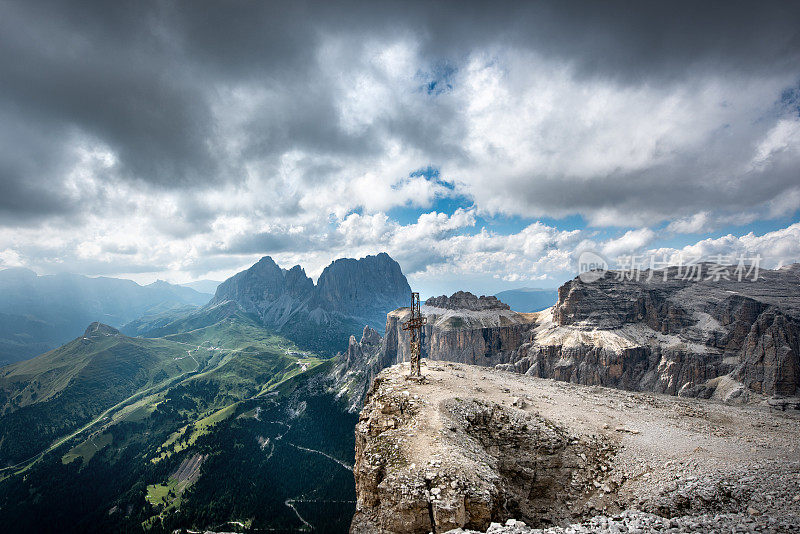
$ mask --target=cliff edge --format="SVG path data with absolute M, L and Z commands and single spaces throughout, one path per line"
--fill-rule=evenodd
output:
M 732 406 L 714 402 L 572 384 L 457 363 L 424 361 L 424 382 L 406 381 L 407 364 L 396 365 L 379 373 L 368 393 L 356 430 L 356 478 L 357 508 L 350 530 L 354 533 L 440 533 L 455 529 L 529 532 L 531 527 L 560 527 L 623 512 L 623 517 L 649 525 L 701 524 L 708 517 L 721 529 L 747 522 L 789 532 L 800 529 L 800 418 L 791 412 L 778 412 L 762 406 Z
M 760 270 L 757 279 L 709 279 L 713 266 L 702 264 L 697 271 L 701 276 L 685 280 L 676 267 L 644 273 L 635 280 L 611 270 L 590 283 L 577 278 L 562 285 L 553 307 L 534 313 L 519 313 L 493 298 L 479 297 L 464 292 L 430 299 L 420 309 L 427 319 L 422 338 L 422 355 L 430 360 L 466 363 L 581 384 L 719 400 L 736 405 L 766 401 L 792 408 L 800 407 L 800 264 L 773 270 Z M 351 339 L 350 351 L 367 355 L 354 361 L 370 363 L 370 378 L 384 367 L 409 360 L 408 332 L 401 329 L 411 311 L 401 307 L 387 314 L 384 338 L 379 341 L 368 336 L 364 347 Z

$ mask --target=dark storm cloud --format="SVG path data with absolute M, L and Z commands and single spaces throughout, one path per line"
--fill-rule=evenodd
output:
M 213 129 L 201 91 L 191 83 L 177 56 L 171 52 L 169 39 L 155 35 L 155 17 L 136 9 L 119 9 L 127 3 L 104 3 L 102 9 L 55 4 L 31 3 L 6 9 L 0 21 L 0 68 L 4 74 L 0 87 L 4 106 L 13 108 L 41 121 L 49 121 L 43 131 L 73 128 L 118 152 L 122 165 L 121 172 L 129 177 L 170 184 L 185 184 L 208 178 L 216 163 L 204 144 Z
M 458 57 L 471 48 L 495 44 L 509 44 L 533 49 L 582 64 L 587 70 L 636 77 L 678 70 L 702 60 L 729 68 L 765 69 L 797 67 L 799 42 L 796 20 L 800 10 L 795 2 L 740 2 L 736 1 L 676 2 L 607 2 L 585 1 L 551 2 L 299 2 L 239 2 L 197 2 L 173 4 L 171 12 L 187 45 L 229 75 L 246 76 L 281 68 L 296 73 L 298 61 L 309 61 L 319 33 L 343 32 L 352 35 L 396 37 L 410 32 L 416 34 L 432 57 Z
M 434 10 L 424 26 L 429 33 L 428 48 L 439 53 L 445 51 L 454 55 L 464 47 L 501 43 L 533 49 L 547 56 L 573 62 L 586 74 L 608 76 L 630 81 L 639 81 L 650 78 L 668 79 L 697 67 L 725 70 L 769 71 L 790 69 L 796 72 L 800 58 L 800 36 L 796 22 L 800 8 L 796 2 L 741 2 L 737 1 L 673 2 L 620 2 L 566 1 L 568 2 L 484 3 L 482 8 Z
M 65 133 L 60 129 L 52 130 L 49 124 L 33 119 L 20 116 L 3 110 L 0 114 L 0 182 L 2 186 L 0 197 L 0 224 L 8 224 L 52 214 L 69 213 L 74 207 L 72 201 L 64 198 L 59 189 L 59 184 L 49 178 L 67 163 L 68 156 L 61 138 Z
M 143 184 L 156 189 L 208 189 L 243 179 L 243 160 L 264 160 L 267 169 L 275 169 L 274 157 L 294 148 L 324 154 L 356 156 L 379 153 L 378 135 L 392 134 L 436 157 L 461 157 L 456 135 L 444 141 L 443 128 L 460 129 L 455 110 L 443 105 L 424 117 L 389 117 L 356 133 L 340 129 L 334 91 L 320 75 L 317 53 L 324 36 L 340 36 L 352 44 L 363 40 L 411 37 L 420 45 L 422 57 L 433 65 L 444 60 L 461 61 L 472 49 L 503 45 L 534 50 L 547 57 L 568 62 L 584 76 L 608 78 L 624 83 L 670 83 L 694 68 L 736 73 L 800 72 L 799 4 L 794 2 L 652 2 L 630 2 L 410 3 L 404 2 L 327 3 L 286 2 L 36 2 L 0 2 L 0 117 L 10 118 L 1 125 L 0 178 L 4 193 L 0 208 L 4 216 L 59 214 L 82 210 L 104 199 L 92 196 L 76 200 L 64 191 L 63 180 L 75 164 L 69 145 L 77 138 L 109 148 L 118 160 L 107 178 Z M 241 85 L 273 88 L 267 100 L 241 123 L 245 143 L 230 153 L 219 119 L 225 117 L 224 90 Z M 326 180 L 324 164 L 308 175 L 310 180 Z M 208 221 L 212 215 L 199 207 L 188 216 Z M 12 129 L 23 122 L 27 131 L 18 136 Z
M 273 232 L 256 232 L 243 236 L 238 236 L 225 246 L 213 247 L 208 252 L 216 254 L 249 255 L 263 253 L 267 251 L 272 254 L 283 252 L 309 252 L 322 247 L 327 248 L 334 244 L 338 244 L 339 240 L 337 236 L 332 236 L 324 243 L 315 236 L 300 234 L 293 235 L 284 230 L 277 230 Z

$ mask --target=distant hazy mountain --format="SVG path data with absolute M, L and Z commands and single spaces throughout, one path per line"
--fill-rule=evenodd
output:
M 206 279 L 182 284 L 179 284 L 184 287 L 188 287 L 197 291 L 201 293 L 208 294 L 209 296 L 213 296 L 217 288 L 221 283 L 220 281 L 208 280 L 204 280 Z
M 70 274 L 38 276 L 32 270 L 18 269 L 0 270 L 0 365 L 29 358 L 52 349 L 78 336 L 90 322 L 98 321 L 115 326 L 120 326 L 140 316 L 188 307 L 192 308 L 207 303 L 210 297 L 187 287 L 182 287 L 159 281 L 143 286 L 129 280 L 102 277 L 94 278 Z
M 539 311 L 552 306 L 556 303 L 558 295 L 557 289 L 544 289 L 524 287 L 523 288 L 508 290 L 497 293 L 495 296 L 503 302 L 509 305 L 513 311 L 527 313 Z
M 381 332 L 385 326 L 387 312 L 408 304 L 411 289 L 398 263 L 385 253 L 358 259 L 338 259 L 324 269 L 316 285 L 299 264 L 287 270 L 280 267 L 267 255 L 250 268 L 237 274 L 220 284 L 212 301 L 201 310 L 180 314 L 164 314 L 150 318 L 143 318 L 125 326 L 123 330 L 126 334 L 154 337 L 185 331 L 188 325 L 203 326 L 204 316 L 211 316 L 216 322 L 222 314 L 237 310 L 257 316 L 263 324 L 305 348 L 326 356 L 346 350 L 349 336 L 361 333 L 365 324 Z

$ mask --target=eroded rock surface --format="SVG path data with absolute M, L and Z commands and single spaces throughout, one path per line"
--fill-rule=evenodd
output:
M 590 284 L 577 278 L 560 287 L 558 300 L 552 308 L 537 313 L 518 313 L 502 307 L 479 307 L 476 296 L 462 293 L 428 300 L 438 306 L 422 305 L 421 310 L 428 320 L 423 331 L 423 355 L 429 359 L 489 366 L 524 374 L 582 384 L 722 400 L 731 403 L 762 402 L 765 397 L 782 400 L 782 408 L 800 406 L 800 264 L 776 270 L 760 270 L 758 280 L 706 279 L 710 272 L 700 270 L 700 276 L 684 281 L 674 269 L 642 273 L 639 280 L 627 279 L 612 271 Z M 408 333 L 401 328 L 410 313 L 408 308 L 400 308 L 387 315 L 384 339 L 361 349 L 373 366 L 366 374 L 374 376 L 382 367 L 409 360 Z
M 485 531 L 495 522 L 504 525 L 510 519 L 526 523 L 509 525 L 507 532 L 528 532 L 530 528 L 557 528 L 589 521 L 618 521 L 661 524 L 702 525 L 715 517 L 754 518 L 777 529 L 796 525 L 800 510 L 800 425 L 797 416 L 763 407 L 730 406 L 714 402 L 575 385 L 479 367 L 441 362 L 426 362 L 423 383 L 405 380 L 406 366 L 398 365 L 381 372 L 370 390 L 356 430 L 356 486 L 358 502 L 350 532 L 444 532 L 456 528 Z
M 596 282 L 586 283 L 577 278 L 561 286 L 556 306 L 538 314 L 535 328 L 528 342 L 520 346 L 507 369 L 532 375 L 580 383 L 703 397 L 715 396 L 728 401 L 748 401 L 751 392 L 767 396 L 797 396 L 800 383 L 800 264 L 777 270 L 761 270 L 757 281 L 745 280 L 706 279 L 709 271 L 700 271 L 700 279 L 682 280 L 675 268 L 643 274 L 640 280 L 619 279 L 618 273 L 608 272 Z
M 496 309 L 503 310 L 509 310 L 510 306 L 502 302 L 494 296 L 482 296 L 478 297 L 470 292 L 458 291 L 449 297 L 445 295 L 429 298 L 425 303 L 427 306 L 447 309 L 479 311 L 484 310 L 492 310 Z

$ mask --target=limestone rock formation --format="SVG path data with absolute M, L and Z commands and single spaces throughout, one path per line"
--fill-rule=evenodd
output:
M 677 276 L 676 268 L 644 274 L 641 281 L 619 279 L 618 273 L 608 272 L 596 282 L 586 283 L 577 278 L 559 288 L 559 300 L 553 308 L 540 313 L 530 340 L 519 348 L 509 369 L 537 376 L 581 383 L 704 397 L 715 395 L 723 400 L 746 399 L 749 392 L 771 396 L 796 396 L 800 385 L 800 269 L 792 268 L 761 272 L 758 280 L 708 280 L 703 273 L 700 280 L 684 280 Z
M 666 524 L 665 531 L 683 526 L 732 526 L 744 516 L 758 515 L 766 525 L 797 528 L 800 515 L 800 467 L 794 446 L 800 434 L 798 418 L 760 406 L 745 407 L 572 384 L 461 364 L 428 361 L 423 382 L 405 380 L 407 365 L 395 365 L 379 374 L 370 390 L 356 430 L 356 477 L 357 509 L 351 525 L 351 533 L 439 533 L 454 529 L 499 532 L 530 532 L 530 527 L 566 532 L 559 528 L 589 520 L 590 531 L 577 524 L 573 531 L 602 532 L 591 521 L 614 528 L 616 521 L 627 528 Z
M 760 271 L 758 280 L 707 280 L 707 264 L 699 279 L 683 280 L 672 267 L 666 271 L 643 272 L 639 280 L 630 280 L 611 271 L 590 284 L 577 278 L 561 286 L 557 303 L 550 309 L 524 315 L 502 307 L 488 307 L 472 294 L 460 292 L 450 297 L 430 298 L 420 309 L 429 321 L 423 330 L 423 356 L 429 359 L 492 366 L 529 375 L 577 383 L 686 396 L 712 397 L 728 402 L 740 403 L 756 400 L 762 396 L 795 399 L 800 391 L 800 265 Z M 410 311 L 402 307 L 387 314 L 384 340 L 367 349 L 375 356 L 367 359 L 375 366 L 386 366 L 409 360 L 408 333 L 401 328 Z M 381 367 L 370 370 L 372 377 Z
M 331 373 L 336 391 L 347 398 L 349 411 L 354 413 L 361 409 L 363 400 L 376 375 L 392 363 L 386 361 L 385 339 L 381 337 L 378 332 L 367 325 L 364 327 L 360 341 L 354 336 L 350 336 L 347 352 L 337 355 L 336 364 Z
M 237 303 L 246 311 L 256 313 L 267 323 L 280 327 L 301 313 L 321 321 L 331 313 L 363 319 L 374 328 L 382 329 L 386 312 L 407 302 L 410 297 L 410 288 L 398 264 L 385 253 L 358 259 L 338 259 L 325 268 L 316 286 L 299 265 L 288 270 L 282 269 L 267 255 L 250 268 L 237 274 L 220 284 L 210 306 L 230 300 Z
M 509 310 L 511 307 L 499 300 L 494 296 L 482 296 L 478 297 L 469 292 L 462 291 L 458 291 L 449 297 L 444 295 L 427 299 L 426 306 L 449 309 L 478 311 L 482 310 Z
M 432 359 L 453 361 L 488 366 L 508 362 L 516 349 L 527 340 L 535 315 L 514 312 L 500 302 L 500 306 L 472 309 L 436 307 L 428 305 L 420 306 L 428 321 L 423 330 L 423 356 Z M 339 357 L 339 363 L 334 372 L 341 392 L 349 395 L 352 410 L 359 409 L 372 379 L 384 368 L 410 359 L 408 331 L 403 330 L 402 325 L 410 316 L 410 308 L 403 307 L 386 314 L 385 336 L 381 338 L 376 332 L 365 329 L 360 342 L 352 335 L 347 351 Z M 480 300 L 469 293 L 459 292 L 448 299 L 450 303 L 463 302 L 463 295 L 471 295 L 473 303 Z
M 377 330 L 382 330 L 387 311 L 408 303 L 410 299 L 411 289 L 398 264 L 386 252 L 356 260 L 348 258 L 338 259 L 325 268 L 319 278 L 316 288 L 317 296 L 323 309 L 348 315 L 370 319 L 369 323 Z
M 467 309 L 452 309 L 433 307 L 426 304 L 421 307 L 421 311 L 427 318 L 427 323 L 423 328 L 423 357 L 436 360 L 443 360 L 482 365 L 493 365 L 509 362 L 514 351 L 526 340 L 535 315 L 518 313 L 505 308 L 499 308 L 475 310 Z M 409 360 L 408 333 L 402 329 L 402 324 L 408 319 L 410 312 L 408 308 L 401 308 L 388 314 L 386 325 L 386 361 L 397 363 Z
M 361 330 L 365 324 L 378 331 L 384 329 L 386 313 L 408 302 L 411 290 L 398 264 L 385 253 L 358 259 L 339 259 L 327 266 L 315 285 L 299 265 L 287 270 L 281 268 L 267 255 L 250 268 L 237 274 L 220 284 L 214 298 L 205 309 L 212 309 L 232 303 L 245 312 L 257 315 L 261 321 L 296 342 L 323 353 L 330 352 L 345 341 L 352 334 Z

